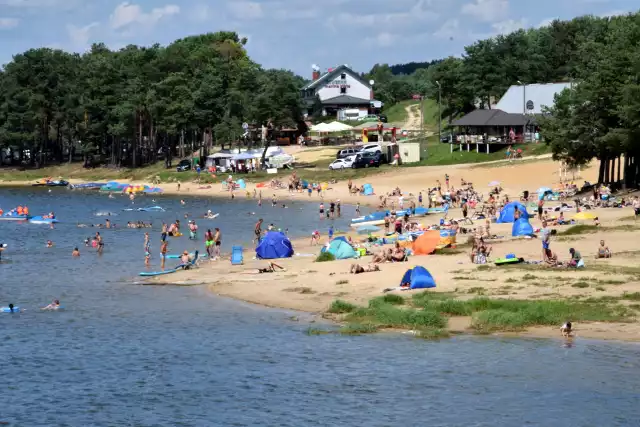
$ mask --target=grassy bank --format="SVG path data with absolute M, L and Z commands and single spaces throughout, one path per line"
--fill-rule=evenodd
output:
M 408 298 L 399 295 L 389 294 L 372 299 L 367 307 L 360 307 L 338 300 L 331 305 L 328 312 L 338 315 L 347 325 L 338 332 L 351 334 L 373 332 L 383 329 L 397 328 L 415 330 L 419 336 L 430 338 L 438 338 L 447 336 L 448 318 L 460 316 L 471 317 L 471 329 L 478 333 L 505 331 L 521 331 L 532 326 L 558 326 L 568 320 L 575 322 L 622 322 L 629 321 L 634 312 L 626 307 L 616 304 L 617 300 L 592 300 L 586 301 L 564 300 L 526 300 L 492 299 L 484 297 L 478 297 L 462 300 L 448 294 L 425 291 Z M 630 295 L 626 299 L 633 300 L 637 295 Z
M 420 102 L 415 100 L 405 100 L 397 103 L 384 110 L 383 112 L 387 117 L 388 122 L 393 123 L 405 123 L 408 119 L 407 107 L 414 108 L 418 115 L 420 111 Z M 427 130 L 437 131 L 438 127 L 438 104 L 436 100 L 430 99 L 423 100 L 424 116 L 424 125 Z M 448 122 L 447 118 L 442 117 L 442 127 L 445 128 L 447 126 Z

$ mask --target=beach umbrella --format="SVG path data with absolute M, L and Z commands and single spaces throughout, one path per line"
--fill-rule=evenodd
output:
M 586 212 L 580 212 L 573 217 L 574 220 L 592 220 L 596 218 L 597 217 L 595 214 Z
M 488 185 L 488 187 L 495 187 L 500 186 L 500 182 L 498 181 L 491 181 Z
M 382 229 L 378 227 L 371 225 L 365 225 L 358 228 L 357 229 L 358 234 L 368 234 L 380 231 Z

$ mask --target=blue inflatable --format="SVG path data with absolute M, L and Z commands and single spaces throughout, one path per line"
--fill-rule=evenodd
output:
M 53 218 L 44 218 L 41 216 L 33 216 L 29 221 L 30 223 L 39 224 L 49 224 L 56 223 L 60 222 L 57 219 Z
M 533 235 L 534 231 L 532 226 L 529 222 L 528 218 L 521 217 L 513 223 L 512 232 L 512 237 L 520 236 L 524 236 Z
M 499 215 L 496 221 L 498 223 L 513 223 L 515 220 L 515 212 L 516 210 L 520 211 L 521 218 L 529 218 L 529 215 L 524 205 L 518 202 L 510 202 L 501 210 Z
M 432 288 L 436 287 L 435 280 L 425 267 L 417 266 L 412 269 L 407 270 L 401 280 L 399 285 L 403 285 L 410 284 L 410 289 L 421 289 Z
M 9 307 L 2 307 L 1 309 L 0 307 L 0 311 L 4 313 L 11 313 L 11 311 Z M 13 313 L 17 313 L 20 312 L 20 308 L 15 306 L 13 308 Z
M 258 259 L 267 259 L 288 258 L 293 256 L 294 251 L 291 242 L 282 232 L 272 231 L 266 233 L 256 248 L 256 255 Z
M 366 196 L 373 195 L 374 193 L 373 186 L 372 188 L 371 184 L 364 184 L 363 187 L 363 194 Z

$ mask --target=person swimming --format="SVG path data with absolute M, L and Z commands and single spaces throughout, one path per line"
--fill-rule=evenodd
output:
M 60 303 L 58 299 L 55 299 L 53 302 L 46 306 L 40 309 L 43 310 L 56 310 L 60 308 Z
M 14 307 L 14 306 L 11 302 L 8 306 L 9 309 L 11 313 L 17 312 L 16 308 L 15 310 Z
M 53 246 L 53 242 L 50 240 L 49 239 L 46 243 L 46 247 L 48 248 L 52 248 Z
M 75 257 L 79 257 L 80 255 L 80 253 L 78 247 L 75 247 L 73 251 L 72 252 L 72 256 Z

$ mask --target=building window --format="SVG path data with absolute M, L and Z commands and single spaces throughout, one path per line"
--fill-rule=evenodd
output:
M 341 75 L 341 79 L 344 80 L 346 79 L 346 73 L 342 73 Z
M 340 92 L 341 94 L 345 94 L 347 93 L 347 89 L 346 86 L 344 86 L 340 88 Z

